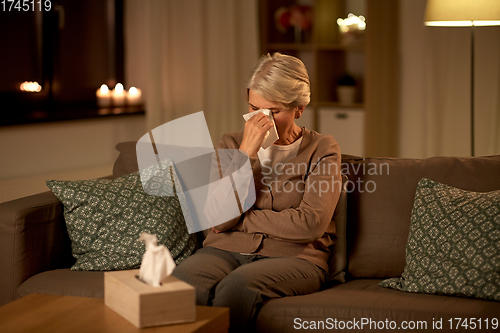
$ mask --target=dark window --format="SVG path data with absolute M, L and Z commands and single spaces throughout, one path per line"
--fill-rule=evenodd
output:
M 123 0 L 55 0 L 49 1 L 52 9 L 40 11 L 35 0 L 35 10 L 24 11 L 15 9 L 0 11 L 0 125 L 14 124 L 84 118 L 102 115 L 104 112 L 97 107 L 95 92 L 104 83 L 112 88 L 117 82 L 123 83 L 124 74 L 123 23 Z M 24 92 L 19 88 L 24 81 L 39 83 L 43 89 L 39 92 Z M 123 108 L 122 112 L 133 111 Z M 108 114 L 121 113 L 116 111 Z

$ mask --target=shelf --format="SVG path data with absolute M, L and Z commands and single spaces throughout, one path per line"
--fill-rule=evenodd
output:
M 340 108 L 360 109 L 364 109 L 364 104 L 362 103 L 347 104 L 343 104 L 336 102 L 317 102 L 313 105 L 319 108 L 323 107 Z
M 35 123 L 41 123 L 61 121 L 76 120 L 102 118 L 129 116 L 132 115 L 145 115 L 145 110 L 144 105 L 139 105 L 137 106 L 129 106 L 112 108 L 80 107 L 74 106 L 65 108 L 45 109 L 21 110 L 17 110 L 17 112 L 4 115 L 0 121 L 0 126 L 7 126 L 28 124 Z
M 307 51 L 312 51 L 313 49 L 313 44 L 309 43 L 270 43 L 266 46 L 270 49 L 281 50 L 288 50 Z
M 321 43 L 316 45 L 315 44 L 315 48 L 319 50 L 335 50 L 352 51 L 356 51 L 363 52 L 364 50 L 364 45 L 362 44 L 351 44 L 327 43 Z
M 311 84 L 311 101 L 309 105 L 312 109 L 314 120 L 314 129 L 318 129 L 320 124 L 318 114 L 321 109 L 340 109 L 344 111 L 354 111 L 358 115 L 360 110 L 364 110 L 366 106 L 364 96 L 364 81 L 365 45 L 368 40 L 368 35 L 355 36 L 342 36 L 339 31 L 336 18 L 347 16 L 349 8 L 352 4 L 351 0 L 308 0 L 307 4 L 313 8 L 314 17 L 311 29 L 303 31 L 300 40 L 295 38 L 295 31 L 292 26 L 285 32 L 279 31 L 276 27 L 275 13 L 282 7 L 288 7 L 294 4 L 304 4 L 303 0 L 260 0 L 261 44 L 263 54 L 269 53 L 280 52 L 292 55 L 301 59 L 307 67 Z M 340 104 L 336 87 L 338 82 L 347 72 L 356 79 L 356 95 L 354 100 L 358 103 L 350 104 Z
M 361 52 L 365 50 L 363 45 L 347 45 L 335 43 L 322 43 L 318 44 L 314 43 L 269 43 L 267 45 L 268 49 L 279 50 L 307 51 L 319 50 L 332 50 L 353 51 L 357 51 Z

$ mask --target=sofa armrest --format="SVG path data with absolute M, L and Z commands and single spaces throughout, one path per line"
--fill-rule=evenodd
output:
M 70 267 L 74 261 L 71 254 L 71 243 L 67 233 L 63 215 L 63 206 L 57 198 L 51 191 L 41 193 L 0 204 L 0 266 L 3 271 L 0 275 L 0 305 L 14 301 L 17 287 L 30 277 L 40 272 L 59 268 Z

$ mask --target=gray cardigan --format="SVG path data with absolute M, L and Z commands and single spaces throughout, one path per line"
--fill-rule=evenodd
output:
M 328 247 L 335 242 L 335 227 L 332 218 L 341 190 L 340 147 L 332 136 L 320 134 L 303 128 L 303 139 L 297 156 L 287 162 L 270 192 L 265 189 L 261 181 L 263 176 L 260 163 L 257 157 L 250 158 L 255 183 L 256 199 L 254 206 L 240 216 L 215 227 L 220 233 L 209 232 L 204 242 L 204 246 L 210 246 L 229 251 L 257 254 L 274 257 L 294 257 L 307 259 L 328 272 L 327 262 L 330 254 Z M 243 136 L 242 132 L 225 134 L 216 149 L 239 149 Z

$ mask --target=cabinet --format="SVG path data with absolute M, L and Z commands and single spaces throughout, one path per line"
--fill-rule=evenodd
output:
M 354 42 L 348 43 L 341 37 L 337 23 L 337 18 L 345 18 L 349 12 L 359 15 L 364 15 L 364 0 L 298 0 L 294 1 L 286 0 L 260 0 L 260 6 L 261 48 L 262 54 L 279 52 L 296 56 L 304 62 L 309 72 L 311 84 L 311 102 L 308 110 L 313 112 L 308 115 L 305 111 L 303 116 L 313 118 L 304 120 L 305 122 L 314 124 L 313 129 L 320 130 L 320 110 L 331 111 L 338 107 L 344 109 L 349 108 L 364 109 L 364 66 L 365 62 L 364 49 L 365 43 L 359 38 Z M 337 82 L 347 73 L 351 74 L 356 80 L 356 94 L 354 103 L 347 105 L 340 103 L 336 92 Z M 311 25 L 303 29 L 278 23 L 282 14 L 294 6 L 300 6 L 303 15 L 311 14 Z
M 364 156 L 364 141 L 365 137 L 364 132 L 364 113 L 363 109 L 351 108 L 344 108 L 338 107 L 332 108 L 324 107 L 319 110 L 319 114 L 318 114 L 320 121 L 318 131 L 323 134 L 328 134 L 334 136 L 340 147 L 342 154 L 346 154 L 360 156 Z

